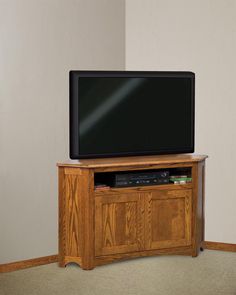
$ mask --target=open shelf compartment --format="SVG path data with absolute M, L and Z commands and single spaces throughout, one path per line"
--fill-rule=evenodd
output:
M 94 173 L 94 186 L 96 191 L 122 188 L 145 187 L 149 186 L 177 185 L 184 184 L 188 184 L 192 182 L 192 167 L 179 167 L 177 168 L 170 168 L 150 169 L 126 171 L 98 172 Z

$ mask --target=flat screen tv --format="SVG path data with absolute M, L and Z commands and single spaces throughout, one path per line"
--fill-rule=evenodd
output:
M 162 154 L 181 153 L 194 153 L 194 93 L 195 75 L 191 72 L 117 71 L 70 71 L 70 159 L 76 159 L 106 157 Z

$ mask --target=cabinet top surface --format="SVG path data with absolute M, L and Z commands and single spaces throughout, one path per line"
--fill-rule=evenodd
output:
M 74 160 L 70 160 L 62 163 L 58 163 L 57 166 L 62 167 L 69 167 L 90 168 L 107 168 L 111 167 L 132 166 L 137 166 L 152 165 L 171 164 L 184 163 L 199 162 L 203 161 L 208 157 L 207 155 L 185 154 L 177 154 L 173 155 L 165 155 L 143 156 L 124 157 L 110 158 L 86 159 Z

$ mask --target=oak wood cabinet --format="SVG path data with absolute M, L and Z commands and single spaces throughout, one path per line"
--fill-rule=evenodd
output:
M 173 190 L 157 191 L 153 191 L 149 193 L 146 199 L 146 212 L 147 217 L 145 221 L 146 231 L 146 249 L 159 249 L 192 245 L 191 244 L 191 226 L 192 210 L 191 212 L 192 193 L 191 189 L 183 189 L 179 190 L 171 189 Z
M 84 269 L 92 269 L 96 266 L 118 260 L 143 256 L 167 254 L 177 254 L 197 256 L 204 240 L 204 176 L 206 156 L 192 155 L 171 155 L 167 156 L 156 156 L 134 157 L 72 161 L 58 164 L 59 172 L 59 265 L 64 266 L 70 262 L 76 262 Z M 116 171 L 148 170 L 155 169 L 174 169 L 184 168 L 189 169 L 192 179 L 192 183 L 184 184 L 168 184 L 162 185 L 104 189 L 96 190 L 95 185 L 95 173 L 108 173 Z
M 95 256 L 139 251 L 144 249 L 144 224 L 142 206 L 142 195 L 139 193 L 120 193 L 112 195 L 100 196 L 95 197 Z

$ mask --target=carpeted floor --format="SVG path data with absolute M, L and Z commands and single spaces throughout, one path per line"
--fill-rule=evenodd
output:
M 236 253 L 213 251 L 205 250 L 200 256 L 196 258 L 180 256 L 165 256 L 142 258 L 120 262 L 98 267 L 91 271 L 84 271 L 74 264 L 69 265 L 65 269 L 57 267 L 57 264 L 51 264 L 3 274 L 0 275 L 0 295 L 36 295 L 40 294 L 61 295 L 129 295 L 186 295 L 236 295 Z

